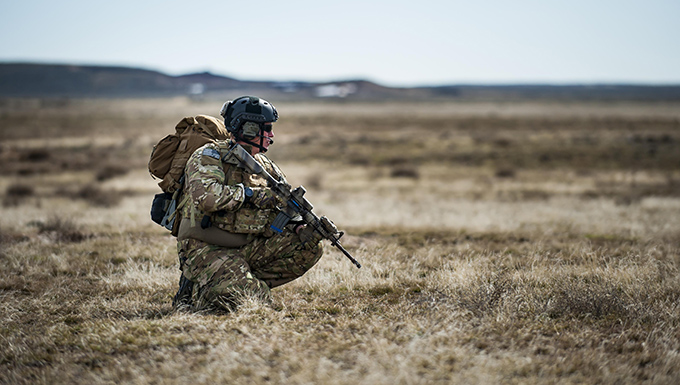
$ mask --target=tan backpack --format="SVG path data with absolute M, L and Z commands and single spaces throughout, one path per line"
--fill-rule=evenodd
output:
M 194 151 L 209 142 L 228 139 L 229 135 L 222 121 L 210 116 L 200 115 L 194 117 L 185 117 L 175 127 L 176 132 L 163 138 L 153 147 L 148 166 L 151 175 L 162 179 L 159 185 L 163 192 L 155 195 L 151 206 L 151 220 L 171 231 L 173 236 L 177 236 L 180 220 L 178 220 L 176 211 L 181 198 L 184 169 L 187 162 Z
M 148 166 L 151 175 L 161 179 L 159 186 L 165 193 L 172 193 L 181 187 L 180 181 L 186 164 L 189 158 L 195 150 L 209 142 L 228 139 L 229 135 L 222 121 L 208 115 L 199 115 L 194 117 L 185 117 L 175 127 L 176 132 L 161 139 L 154 147 L 151 154 Z

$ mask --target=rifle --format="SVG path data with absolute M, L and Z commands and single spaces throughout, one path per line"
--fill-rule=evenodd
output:
M 302 222 L 310 226 L 320 233 L 323 238 L 329 240 L 333 246 L 339 249 L 357 268 L 361 268 L 361 264 L 342 246 L 339 240 L 345 233 L 341 231 L 337 237 L 326 217 L 319 218 L 313 211 L 313 205 L 303 196 L 306 192 L 305 188 L 301 186 L 291 190 L 291 186 L 284 182 L 279 181 L 269 174 L 250 153 L 237 143 L 231 142 L 232 144 L 227 153 L 222 159 L 223 162 L 240 165 L 251 173 L 260 175 L 267 180 L 271 190 L 286 202 L 286 207 L 279 211 L 270 228 L 280 234 L 283 230 L 284 226 L 290 222 L 293 218 L 301 217 Z

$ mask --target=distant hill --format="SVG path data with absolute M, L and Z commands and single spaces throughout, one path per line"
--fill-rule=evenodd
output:
M 254 93 L 282 99 L 341 98 L 367 100 L 420 99 L 442 99 L 505 100 L 509 99 L 606 100 L 680 100 L 680 85 L 659 86 L 645 85 L 453 85 L 430 87 L 397 88 L 387 87 L 364 80 L 348 80 L 319 83 L 312 82 L 246 81 L 204 72 L 177 76 L 171 76 L 157 71 L 126 67 L 20 63 L 0 63 L 0 97 L 162 97 L 188 95 L 194 97 L 206 97 Z
M 0 64 L 0 95 L 5 96 L 93 96 L 110 97 L 139 95 L 144 96 L 184 94 L 189 91 L 192 83 L 204 82 L 217 89 L 233 87 L 241 82 L 233 79 L 205 74 L 197 74 L 174 77 L 155 71 L 134 68 L 99 66 L 53 65 L 12 63 L 14 64 Z

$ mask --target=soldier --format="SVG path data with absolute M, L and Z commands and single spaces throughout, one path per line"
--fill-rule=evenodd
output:
M 298 278 L 316 264 L 322 255 L 321 234 L 300 222 L 291 221 L 280 233 L 272 231 L 270 226 L 283 203 L 260 176 L 248 173 L 243 167 L 222 161 L 229 144 L 228 140 L 208 143 L 194 152 L 186 164 L 183 197 L 178 209 L 181 220 L 178 233 L 178 252 L 182 273 L 179 290 L 173 300 L 174 309 L 214 309 L 233 310 L 242 296 L 255 296 L 270 302 L 270 289 Z M 220 113 L 233 140 L 243 146 L 275 178 L 287 184 L 285 177 L 277 165 L 263 155 L 274 141 L 273 123 L 279 118 L 275 107 L 263 99 L 251 96 L 245 96 L 225 103 Z

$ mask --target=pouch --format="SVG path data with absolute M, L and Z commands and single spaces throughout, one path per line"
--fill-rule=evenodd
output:
M 162 226 L 166 226 L 164 225 L 163 220 L 166 216 L 166 214 L 170 205 L 173 200 L 173 193 L 160 193 L 155 195 L 152 203 L 151 210 L 151 219 L 156 223 Z

